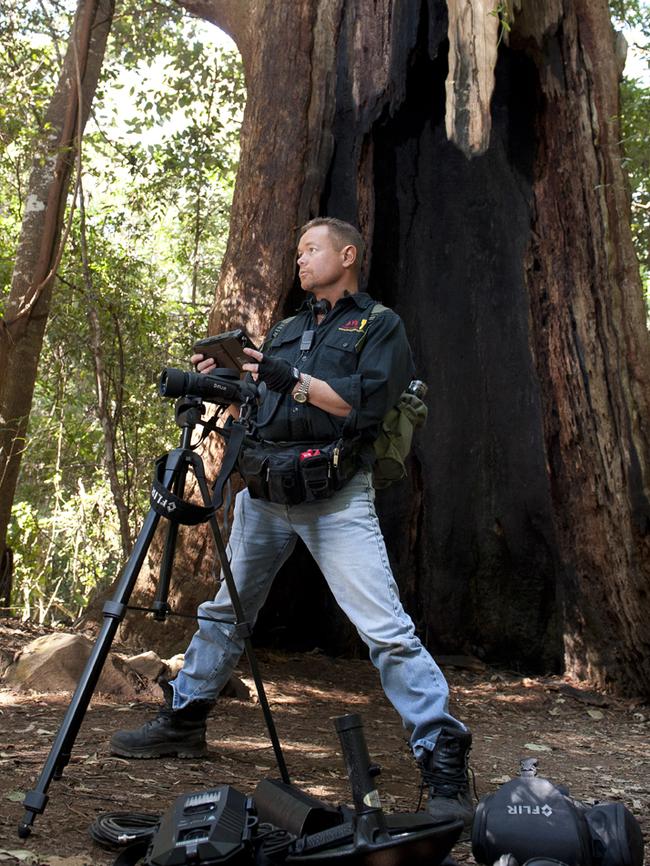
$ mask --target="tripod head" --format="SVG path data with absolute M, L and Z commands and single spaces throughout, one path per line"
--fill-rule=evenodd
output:
M 175 405 L 175 421 L 178 427 L 193 429 L 196 425 L 200 423 L 205 409 L 205 405 L 201 397 L 187 396 L 177 398 Z
M 239 423 L 248 427 L 254 404 L 263 400 L 266 394 L 266 385 L 262 382 L 258 387 L 254 382 L 240 381 L 235 371 L 227 369 L 217 369 L 218 375 L 194 374 L 171 368 L 164 368 L 161 374 L 159 388 L 161 396 L 168 398 L 177 397 L 175 407 L 175 422 L 185 433 L 192 431 L 202 420 L 205 409 L 205 401 L 216 404 L 218 408 L 213 420 L 205 425 L 205 436 L 211 430 L 215 429 L 214 424 L 228 406 L 239 405 Z M 197 390 L 201 388 L 209 392 L 210 396 L 192 394 L 191 389 Z M 184 435 L 181 442 L 181 447 L 189 447 L 189 439 Z M 212 379 L 217 381 L 205 383 L 205 379 Z

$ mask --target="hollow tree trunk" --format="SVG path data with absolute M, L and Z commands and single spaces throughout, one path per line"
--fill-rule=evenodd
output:
M 80 0 L 61 74 L 45 116 L 46 139 L 34 159 L 29 181 L 19 245 L 13 272 L 10 293 L 0 327 L 0 557 L 5 549 L 6 537 L 30 412 L 40 352 L 51 301 L 52 287 L 59 259 L 63 216 L 73 166 L 76 143 L 84 128 L 98 81 L 113 13 L 113 0 Z M 77 74 L 81 78 L 81 95 L 77 89 Z
M 513 2 L 510 41 L 488 51 L 498 29 L 475 15 L 491 15 L 482 0 L 449 0 L 451 26 L 442 0 L 403 3 L 296 0 L 288 21 L 284 4 L 252 2 L 250 18 L 236 18 L 240 3 L 183 3 L 213 21 L 228 6 L 227 28 L 242 45 L 249 90 L 230 237 L 211 321 L 211 331 L 242 322 L 258 335 L 300 296 L 293 286 L 293 230 L 318 212 L 358 222 L 369 244 L 363 279 L 371 294 L 402 314 L 412 341 L 420 376 L 430 384 L 430 422 L 415 445 L 408 481 L 379 497 L 381 517 L 405 600 L 432 650 L 470 649 L 492 659 L 539 669 L 566 665 L 571 672 L 628 692 L 649 692 L 647 600 L 648 574 L 648 341 L 628 224 L 629 210 L 617 141 L 617 84 L 613 36 L 605 0 Z M 260 625 L 286 631 L 286 642 L 310 642 L 334 651 L 350 647 L 351 635 L 313 575 L 289 570 L 281 577 Z M 182 564 L 198 579 L 208 571 L 205 536 L 194 532 Z M 484 45 L 472 39 L 470 5 Z M 258 34 L 255 54 L 250 50 L 250 33 Z

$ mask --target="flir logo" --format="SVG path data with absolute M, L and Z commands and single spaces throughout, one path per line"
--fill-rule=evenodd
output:
M 527 806 L 523 805 L 507 806 L 507 813 L 511 815 L 544 815 L 546 818 L 553 814 L 552 808 L 547 804 L 541 806 Z
M 152 488 L 151 493 L 151 499 L 160 507 L 164 509 L 169 513 L 172 513 L 176 508 L 176 503 L 170 501 L 164 497 L 154 488 Z

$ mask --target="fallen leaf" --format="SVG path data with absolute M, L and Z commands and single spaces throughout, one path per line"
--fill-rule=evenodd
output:
M 25 797 L 25 793 L 20 791 L 14 791 L 7 794 L 5 798 L 13 802 L 21 802 Z
M 41 862 L 47 866 L 93 866 L 93 861 L 89 855 L 80 855 L 69 857 L 63 857 L 56 855 L 46 855 L 42 857 Z
M 0 860 L 4 860 L 15 859 L 21 862 L 28 863 L 37 863 L 39 858 L 36 854 L 25 849 L 20 849 L 10 850 L 0 849 Z
M 604 714 L 602 711 L 594 709 L 587 709 L 587 713 L 592 719 L 599 720 L 604 718 Z
M 552 748 L 548 745 L 532 743 L 528 743 L 523 746 L 528 750 L 533 751 L 552 751 Z

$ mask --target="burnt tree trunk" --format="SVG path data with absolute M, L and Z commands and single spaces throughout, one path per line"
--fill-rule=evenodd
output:
M 294 229 L 317 212 L 358 222 L 369 244 L 363 280 L 371 294 L 403 315 L 422 378 L 429 382 L 430 421 L 416 441 L 408 481 L 379 496 L 381 516 L 404 599 L 432 651 L 465 650 L 531 669 L 560 669 L 630 693 L 650 692 L 647 597 L 649 571 L 648 438 L 649 346 L 628 223 L 629 205 L 618 149 L 618 87 L 613 34 L 605 1 L 514 0 L 511 32 L 495 51 L 498 23 L 483 0 L 414 0 L 406 6 L 385 0 L 363 5 L 342 0 L 250 3 L 245 19 L 239 3 L 183 2 L 184 6 L 228 28 L 242 49 L 249 89 L 230 237 L 211 321 L 212 332 L 240 322 L 259 335 L 300 297 L 294 281 Z M 277 583 L 259 628 L 283 630 L 285 642 L 349 651 L 355 639 L 315 575 L 293 561 Z M 205 536 L 195 532 L 183 564 L 197 576 L 208 572 Z

